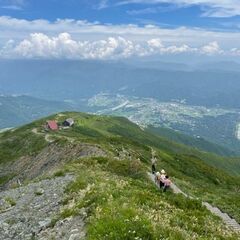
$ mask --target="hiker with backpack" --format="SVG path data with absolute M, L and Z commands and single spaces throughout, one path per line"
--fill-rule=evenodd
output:
M 164 182 L 166 177 L 166 173 L 164 169 L 161 170 L 159 185 L 160 187 L 160 189 L 164 187 Z
M 172 180 L 170 180 L 168 175 L 165 176 L 165 177 L 163 189 L 163 192 L 167 192 L 165 191 L 170 188 L 172 182 L 170 181 Z
M 160 172 L 156 172 L 155 177 L 155 182 L 158 186 L 160 183 Z

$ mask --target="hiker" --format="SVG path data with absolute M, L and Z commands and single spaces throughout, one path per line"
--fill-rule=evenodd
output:
M 153 157 L 151 160 L 152 164 L 152 174 L 155 174 L 156 170 L 156 158 Z
M 171 184 L 171 179 L 170 181 L 169 176 L 166 175 L 165 177 L 163 189 L 163 192 L 166 192 L 167 189 L 170 188 Z
M 164 182 L 166 177 L 166 173 L 164 169 L 161 170 L 161 171 L 159 184 L 161 189 L 162 188 L 164 187 Z
M 155 180 L 155 184 L 156 182 L 159 186 L 160 180 L 160 172 L 156 172 Z

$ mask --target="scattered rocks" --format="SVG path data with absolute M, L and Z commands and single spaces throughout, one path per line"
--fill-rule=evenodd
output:
M 84 228 L 84 222 L 80 217 L 76 217 L 64 220 L 58 221 L 52 229 L 51 226 L 51 221 L 59 212 L 61 207 L 60 203 L 65 194 L 64 189 L 68 183 L 74 179 L 74 176 L 66 175 L 67 176 L 50 179 L 40 181 L 36 183 L 31 183 L 26 186 L 23 186 L 19 188 L 7 190 L 0 193 L 0 240 L 6 240 L 11 239 L 11 240 L 50 239 L 81 239 L 84 235 L 83 226 Z
M 76 233 L 78 234 L 71 234 L 70 238 L 68 239 L 71 240 L 79 240 L 81 236 L 79 235 L 81 234 Z
M 38 224 L 41 230 L 48 228 L 51 224 L 51 219 L 49 218 L 46 219 L 42 221 L 39 221 Z
M 81 217 L 77 216 L 75 217 L 71 217 L 57 222 L 54 227 L 50 229 L 46 229 L 45 231 L 41 231 L 38 236 L 40 240 L 56 239 L 67 240 L 82 240 L 85 238 L 84 223 Z

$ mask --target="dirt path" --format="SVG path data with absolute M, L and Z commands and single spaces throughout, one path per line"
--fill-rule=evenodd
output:
M 45 136 L 45 140 L 50 143 L 54 142 L 54 141 L 49 134 L 46 134 Z
M 37 129 L 38 128 L 33 128 L 32 131 L 34 134 L 40 135 L 40 134 Z
M 227 213 L 223 213 L 219 208 L 213 206 L 207 202 L 202 202 L 202 206 L 203 205 L 212 213 L 217 216 L 221 218 L 226 225 L 230 227 L 234 230 L 240 232 L 240 226 L 235 219 L 231 218 Z M 179 194 L 180 193 L 187 197 L 191 199 L 193 199 L 194 198 L 190 196 L 185 193 L 178 187 L 173 183 L 172 182 L 171 187 L 172 189 L 175 194 Z M 155 177 L 153 174 L 149 173 L 149 176 L 150 178 L 154 183 L 158 188 L 159 186 L 155 181 Z
M 46 141 L 50 143 L 54 142 L 54 140 L 50 138 L 52 137 L 48 134 L 45 134 L 45 138 L 44 136 L 45 141 Z M 38 129 L 37 128 L 33 128 L 32 131 L 34 134 L 40 135 L 44 135 L 44 133 L 42 133 L 38 132 Z

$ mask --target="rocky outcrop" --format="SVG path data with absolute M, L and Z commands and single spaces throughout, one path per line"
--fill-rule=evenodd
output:
M 65 196 L 64 190 L 67 184 L 71 182 L 75 177 L 71 175 L 65 175 L 67 176 L 43 180 L 35 183 L 31 183 L 25 186 L 0 192 L 0 240 L 10 240 L 47 239 L 82 239 L 84 236 L 84 223 L 80 216 L 61 220 L 57 222 L 53 228 L 51 226 L 52 219 L 59 213 L 61 206 L 61 202 Z
M 4 186 L 0 186 L 0 190 L 4 190 L 11 186 L 16 186 L 20 180 L 22 183 L 25 179 L 30 180 L 35 178 L 44 174 L 46 175 L 53 172 L 60 167 L 71 160 L 78 159 L 83 157 L 98 156 L 105 156 L 106 154 L 98 145 L 82 143 L 68 143 L 64 144 L 58 143 L 51 143 L 35 156 L 24 156 L 20 158 L 15 161 L 5 165 L 0 165 L 0 177 L 6 175 L 10 175 L 14 176 L 11 180 L 7 182 Z

